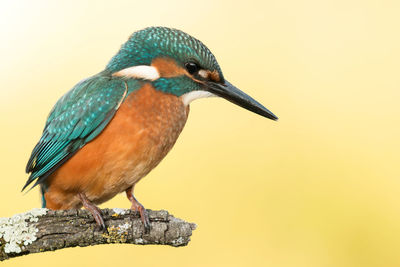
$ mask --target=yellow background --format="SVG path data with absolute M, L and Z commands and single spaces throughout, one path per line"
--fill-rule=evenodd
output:
M 67 249 L 52 253 L 30 255 L 4 262 L 2 266 L 150 266 L 322 266 L 400 266 L 400 170 L 399 162 L 400 140 L 400 1 L 328 0 L 207 1 L 92 1 L 4 1 L 0 3 L 0 141 L 1 199 L 0 216 L 8 216 L 40 206 L 37 189 L 25 195 L 19 192 L 27 177 L 23 169 L 33 147 L 39 138 L 48 112 L 59 97 L 81 79 L 100 71 L 132 32 L 151 25 L 161 25 L 179 28 L 202 40 L 216 55 L 227 79 L 271 109 L 281 120 L 274 122 L 241 109 L 222 99 L 203 99 L 193 103 L 187 125 L 174 148 L 162 163 L 137 186 L 136 196 L 149 209 L 168 209 L 174 215 L 199 224 L 188 247 L 179 248 L 152 246 L 105 245 L 96 247 Z M 129 208 L 129 203 L 122 194 L 102 206 Z

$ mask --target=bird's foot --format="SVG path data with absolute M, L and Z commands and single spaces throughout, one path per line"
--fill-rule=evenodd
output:
M 144 226 L 145 234 L 147 234 L 150 232 L 151 226 L 150 228 L 150 223 L 148 213 L 147 211 L 140 202 L 137 201 L 133 194 L 133 189 L 132 187 L 126 190 L 126 194 L 128 198 L 131 202 L 132 203 L 131 210 L 134 210 L 139 212 L 141 220 Z
M 143 224 L 145 229 L 145 233 L 149 233 L 150 231 L 150 223 L 148 213 L 146 209 L 144 208 L 142 204 L 136 201 L 136 203 L 132 203 L 131 209 L 139 212 L 141 220 Z
M 106 227 L 102 216 L 101 211 L 98 207 L 89 200 L 84 193 L 80 193 L 79 196 L 80 199 L 83 205 L 86 209 L 90 211 L 94 218 L 97 224 L 102 230 L 106 230 Z

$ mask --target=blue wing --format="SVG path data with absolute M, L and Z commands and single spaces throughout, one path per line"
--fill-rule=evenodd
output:
M 33 187 L 41 183 L 52 173 L 87 143 L 94 139 L 105 127 L 113 117 L 122 102 L 128 93 L 128 85 L 124 80 L 112 78 L 108 76 L 96 75 L 79 83 L 60 99 L 53 108 L 48 118 L 41 138 L 35 147 L 29 160 L 26 167 L 26 172 L 31 174 L 23 188 L 23 190 L 36 179 L 37 180 Z

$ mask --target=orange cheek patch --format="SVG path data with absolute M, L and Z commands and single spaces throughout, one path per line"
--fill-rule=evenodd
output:
M 216 82 L 220 82 L 220 78 L 219 73 L 215 70 L 211 72 L 209 72 L 209 77 L 212 81 Z
M 220 78 L 219 74 L 215 69 L 214 71 L 206 70 L 203 69 L 199 71 L 199 75 L 205 79 L 210 80 L 214 82 L 220 82 Z
M 175 61 L 172 59 L 158 57 L 160 58 L 156 58 L 152 61 L 151 66 L 155 67 L 158 71 L 161 77 L 169 78 L 183 75 L 187 75 L 189 76 L 188 72 L 183 68 L 177 65 Z

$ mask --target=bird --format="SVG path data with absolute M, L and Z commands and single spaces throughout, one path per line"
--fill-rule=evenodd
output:
M 148 212 L 134 196 L 134 186 L 161 162 L 174 145 L 184 126 L 188 117 L 190 103 L 196 99 L 215 96 L 223 98 L 241 107 L 272 120 L 278 119 L 271 111 L 226 80 L 214 55 L 201 41 L 180 30 L 166 27 L 147 27 L 132 34 L 101 72 L 79 82 L 56 102 L 48 116 L 41 138 L 35 146 L 27 163 L 26 172 L 30 175 L 22 191 L 35 181 L 31 188 L 39 185 L 42 201 L 42 207 L 54 210 L 87 208 L 100 228 L 106 228 L 101 211 L 97 206 L 124 192 L 131 203 L 131 209 L 139 212 L 144 228 L 148 231 L 150 227 Z

